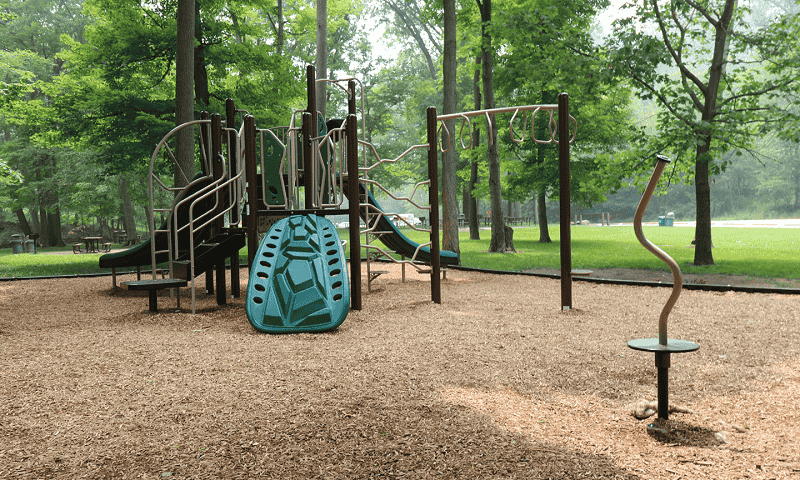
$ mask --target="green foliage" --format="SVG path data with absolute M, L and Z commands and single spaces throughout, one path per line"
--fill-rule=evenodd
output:
M 669 154 L 678 161 L 687 181 L 692 181 L 694 164 L 698 162 L 709 164 L 711 176 L 722 172 L 733 159 L 725 152 L 749 150 L 755 138 L 775 129 L 785 135 L 793 135 L 798 119 L 798 111 L 785 108 L 785 102 L 800 93 L 800 71 L 796 60 L 797 44 L 793 41 L 800 30 L 800 19 L 795 15 L 779 14 L 759 28 L 748 23 L 749 9 L 742 4 L 730 0 L 696 4 L 692 2 L 672 2 L 659 8 L 656 2 L 647 1 L 636 5 L 630 15 L 616 21 L 614 35 L 606 40 L 613 51 L 612 65 L 614 72 L 631 78 L 643 99 L 656 101 L 659 105 L 656 135 L 639 136 L 637 156 L 644 157 L 660 152 Z M 719 22 L 724 21 L 725 8 L 733 8 L 731 35 L 720 36 Z
M 22 175 L 18 172 L 9 167 L 5 160 L 0 157 L 0 186 L 5 185 L 13 185 L 21 183 L 23 179 Z
M 499 46 L 496 82 L 499 93 L 508 105 L 531 104 L 556 104 L 559 92 L 567 92 L 570 96 L 570 114 L 577 120 L 577 132 L 571 150 L 572 201 L 580 205 L 589 205 L 603 201 L 606 193 L 618 190 L 627 174 L 623 166 L 610 161 L 612 155 L 628 146 L 631 130 L 628 112 L 630 91 L 620 78 L 606 74 L 607 54 L 596 47 L 590 35 L 593 20 L 598 11 L 607 6 L 607 2 L 555 2 L 540 0 L 536 1 L 512 1 L 504 3 L 490 30 Z M 505 144 L 507 162 L 504 167 L 514 174 L 508 178 L 508 198 L 523 201 L 542 193 L 558 198 L 558 151 L 555 144 L 538 144 L 530 141 L 513 145 L 507 133 L 500 136 Z M 549 116 L 541 113 L 533 120 L 518 120 L 515 127 L 517 139 L 525 126 L 528 140 L 532 132 L 537 139 L 549 140 L 551 125 Z

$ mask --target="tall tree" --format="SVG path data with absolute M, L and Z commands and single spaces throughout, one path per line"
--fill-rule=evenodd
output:
M 441 39 L 443 35 L 440 29 L 435 25 L 427 21 L 417 1 L 402 2 L 397 0 L 383 0 L 383 4 L 394 14 L 395 24 L 412 38 L 415 46 L 424 56 L 431 78 L 436 79 L 438 75 L 437 58 L 442 52 Z
M 457 145 L 455 139 L 455 120 L 448 120 L 446 124 L 446 129 L 449 133 L 449 147 L 446 152 L 442 154 L 442 173 L 443 243 L 442 248 L 460 253 L 458 233 L 458 214 L 457 191 L 458 184 L 457 169 Z M 444 0 L 444 36 L 443 67 L 443 114 L 455 113 L 457 108 L 456 85 L 457 81 L 456 36 L 456 7 L 455 0 Z
M 500 163 L 497 139 L 497 127 L 496 120 L 493 115 L 488 126 L 487 143 L 487 161 L 489 169 L 489 185 L 491 208 L 491 229 L 490 252 L 502 252 L 513 251 L 513 246 L 506 236 L 505 224 L 502 205 L 502 194 L 500 172 Z M 495 101 L 493 69 L 493 61 L 494 53 L 492 45 L 492 36 L 490 32 L 492 21 L 492 5 L 491 0 L 475 0 L 480 11 L 481 23 L 481 65 L 484 105 L 484 109 L 495 109 Z
M 195 0 L 178 0 L 177 11 L 177 17 L 176 82 L 175 96 L 176 126 L 194 120 L 194 86 L 195 64 Z M 187 185 L 194 176 L 195 160 L 193 129 L 184 129 L 178 133 L 174 183 L 176 187 Z
M 327 17 L 328 13 L 327 4 L 327 0 L 316 0 L 316 5 L 317 9 L 316 16 L 316 75 L 317 79 L 325 79 L 329 78 L 328 71 L 328 32 Z M 324 117 L 326 114 L 326 97 L 327 85 L 323 82 L 316 84 L 317 109 Z
M 479 215 L 477 198 L 475 195 L 475 191 L 478 180 L 479 165 L 477 157 L 471 155 L 470 162 L 470 168 L 469 179 L 467 187 L 470 205 L 468 221 L 470 236 L 470 240 L 480 240 L 480 233 L 478 219 Z M 481 86 L 481 55 L 475 56 L 475 67 L 473 77 L 473 90 L 474 110 L 480 110 L 482 105 Z M 472 134 L 472 142 L 473 148 L 477 148 L 480 144 L 480 129 L 475 124 Z
M 4 90 L 0 104 L 0 123 L 3 129 L 3 149 L 10 153 L 11 167 L 23 174 L 24 181 L 14 187 L 16 200 L 14 209 L 23 226 L 27 223 L 22 208 L 30 208 L 32 218 L 41 216 L 41 222 L 32 222 L 35 228 L 42 230 L 42 242 L 46 245 L 62 245 L 61 235 L 60 186 L 55 177 L 60 168 L 61 154 L 49 148 L 48 141 L 56 127 L 46 113 L 46 107 L 52 99 L 46 92 L 47 86 L 63 72 L 64 60 L 60 57 L 62 36 L 82 41 L 86 19 L 81 13 L 80 2 L 72 0 L 44 0 L 26 1 L 14 0 L 3 3 L 0 18 L 0 89 Z M 18 155 L 26 151 L 29 155 Z M 19 201 L 26 198 L 25 204 Z
M 796 15 L 779 14 L 764 27 L 756 29 L 747 24 L 744 14 L 748 11 L 736 0 L 689 0 L 664 4 L 654 0 L 647 0 L 635 6 L 632 15 L 616 21 L 614 35 L 608 41 L 616 51 L 613 64 L 637 85 L 643 98 L 656 100 L 661 107 L 658 119 L 658 135 L 643 146 L 642 155 L 646 157 L 659 152 L 673 154 L 688 179 L 694 182 L 697 203 L 694 264 L 699 265 L 715 264 L 712 253 L 710 176 L 723 171 L 729 160 L 722 155 L 728 150 L 741 151 L 749 149 L 754 138 L 774 128 L 796 124 L 797 112 L 784 108 L 786 96 L 796 95 L 800 88 L 796 39 L 800 31 L 800 23 Z
M 620 166 L 614 171 L 609 170 L 609 155 L 627 147 L 629 123 L 627 119 L 628 89 L 621 77 L 605 74 L 609 62 L 607 52 L 598 48 L 591 34 L 598 12 L 609 5 L 607 0 L 535 0 L 511 5 L 495 18 L 495 40 L 500 46 L 497 61 L 497 92 L 513 104 L 556 104 L 558 93 L 567 91 L 574 100 L 569 112 L 578 122 L 576 141 L 571 149 L 571 201 L 581 206 L 604 200 L 606 192 L 613 192 L 621 186 L 621 179 L 630 175 Z M 505 167 L 514 174 L 507 176 L 506 198 L 523 203 L 535 197 L 539 219 L 540 243 L 550 243 L 545 199 L 559 197 L 558 154 L 556 145 L 525 141 L 516 145 L 505 138 L 500 141 L 519 160 L 506 163 Z M 549 115 L 539 112 L 534 119 L 520 120 L 514 127 L 516 138 L 524 128 L 540 140 L 550 139 Z

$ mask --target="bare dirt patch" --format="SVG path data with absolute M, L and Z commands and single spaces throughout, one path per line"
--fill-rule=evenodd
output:
M 257 333 L 245 319 L 243 298 L 217 308 L 213 296 L 200 295 L 197 314 L 173 312 L 174 299 L 159 297 L 160 314 L 147 313 L 147 298 L 112 292 L 109 278 L 21 281 L 0 284 L 0 478 L 556 478 L 695 479 L 783 478 L 800 475 L 800 439 L 795 418 L 800 391 L 800 297 L 781 295 L 684 291 L 670 318 L 670 337 L 699 342 L 699 352 L 674 356 L 670 376 L 672 401 L 694 413 L 673 413 L 662 435 L 647 432 L 652 419 L 636 420 L 628 406 L 640 398 L 655 399 L 656 373 L 652 356 L 626 348 L 628 339 L 656 336 L 658 315 L 669 291 L 655 288 L 574 283 L 574 310 L 561 312 L 558 280 L 449 270 L 443 286 L 443 304 L 432 304 L 427 276 L 411 273 L 403 284 L 397 266 L 380 266 L 392 273 L 382 276 L 364 296 L 363 311 L 352 311 L 340 329 L 326 334 L 266 335 Z M 186 291 L 181 306 L 190 305 Z

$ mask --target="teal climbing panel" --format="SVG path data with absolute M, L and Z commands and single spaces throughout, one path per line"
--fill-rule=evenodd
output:
M 275 333 L 319 332 L 337 328 L 345 319 L 350 307 L 350 297 L 347 266 L 342 245 L 335 227 L 328 219 L 311 214 L 291 216 L 278 221 L 273 225 L 260 244 L 250 274 L 246 300 L 246 313 L 251 325 L 260 332 Z

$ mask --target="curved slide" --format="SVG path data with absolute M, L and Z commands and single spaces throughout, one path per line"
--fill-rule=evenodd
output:
M 127 250 L 102 255 L 99 259 L 99 268 L 135 267 L 151 264 L 151 250 L 150 245 L 151 239 L 147 239 L 141 243 Z M 211 177 L 203 176 L 197 178 L 180 192 L 176 200 L 179 201 L 207 186 L 212 182 Z M 168 250 L 168 233 L 163 231 L 155 234 L 156 250 Z M 188 223 L 188 205 L 180 208 L 178 213 L 179 225 L 184 225 Z M 199 207 L 200 211 L 205 212 L 214 207 L 213 201 L 204 201 Z M 156 254 L 156 263 L 163 263 L 168 261 L 168 254 L 164 252 Z M 166 230 L 171 217 L 161 225 L 160 230 Z M 196 216 L 199 208 L 195 207 Z
M 382 232 L 391 232 L 382 234 L 379 238 L 388 248 L 408 258 L 413 257 L 420 244 L 410 239 L 399 230 L 396 225 L 385 216 L 380 217 L 377 229 Z M 446 250 L 440 250 L 440 265 L 458 265 L 460 262 L 458 255 L 454 252 Z M 430 247 L 426 246 L 421 248 L 415 260 L 424 263 L 430 263 Z M 380 205 L 370 192 L 368 192 L 363 184 L 359 184 L 359 189 L 362 194 L 366 191 L 368 195 L 368 202 L 378 210 L 384 212 Z

